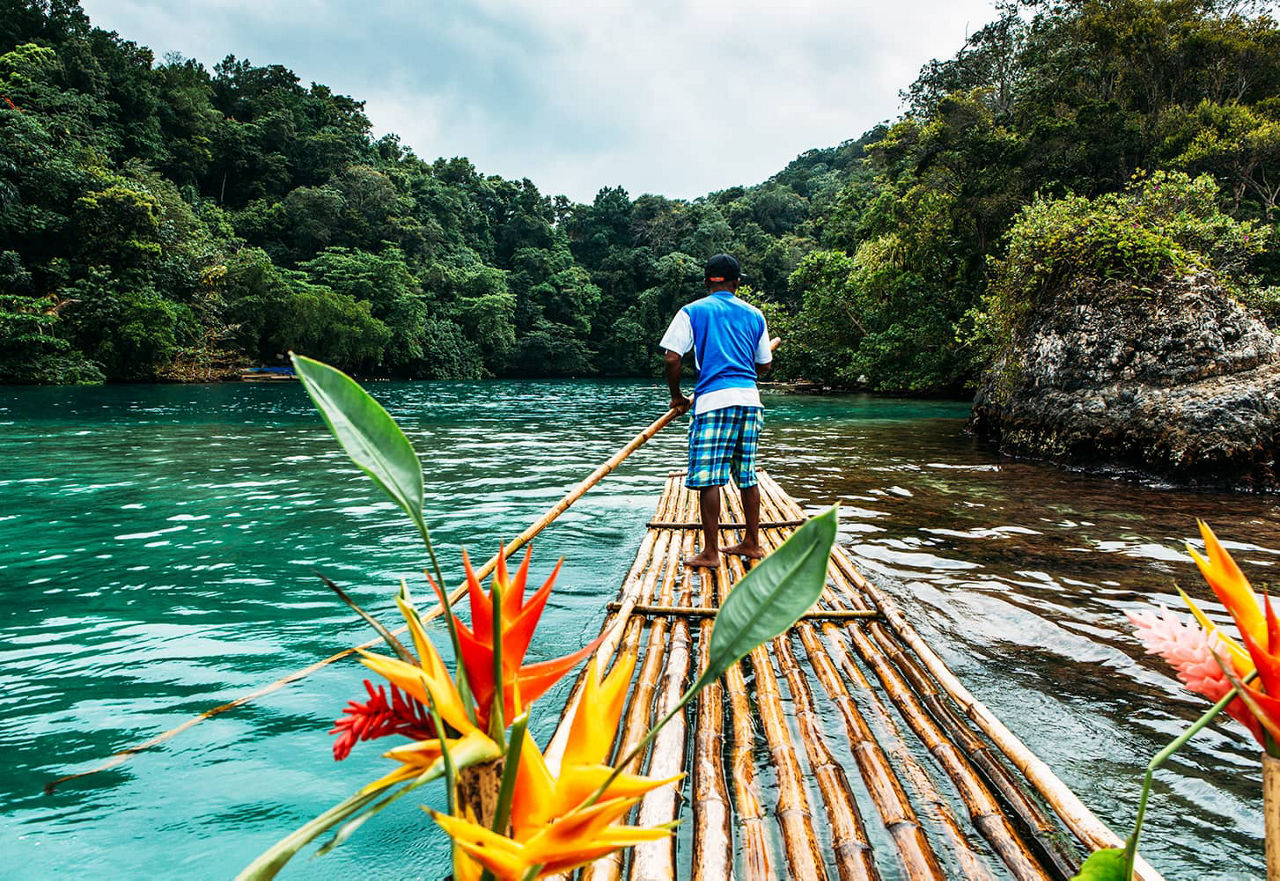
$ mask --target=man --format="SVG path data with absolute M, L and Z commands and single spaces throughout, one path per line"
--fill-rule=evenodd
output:
M 761 312 L 735 296 L 741 280 L 740 266 L 735 258 L 722 253 L 708 260 L 704 272 L 708 296 L 680 309 L 659 344 L 665 349 L 665 372 L 671 395 L 671 406 L 681 412 L 694 408 L 689 434 L 686 486 L 699 492 L 704 541 L 701 553 L 685 559 L 685 566 L 717 568 L 720 561 L 718 525 L 721 507 L 721 488 L 732 476 L 741 490 L 746 528 L 742 542 L 722 549 L 727 553 L 758 560 L 763 554 L 758 541 L 759 497 L 755 465 L 758 438 L 763 422 L 763 411 L 756 383 L 757 376 L 769 370 L 772 358 L 766 322 Z M 699 375 L 692 401 L 684 396 L 680 385 L 683 355 L 693 348 Z

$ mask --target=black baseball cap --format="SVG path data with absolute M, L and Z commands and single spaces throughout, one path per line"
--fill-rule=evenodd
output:
M 704 277 L 707 282 L 739 281 L 741 277 L 741 268 L 739 262 L 730 255 L 721 253 L 710 258 L 705 265 L 704 272 Z

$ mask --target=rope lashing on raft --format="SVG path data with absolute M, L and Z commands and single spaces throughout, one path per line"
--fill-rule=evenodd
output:
M 86 771 L 62 776 L 46 784 L 43 791 L 49 796 L 63 783 L 93 775 L 119 766 L 135 755 L 153 748 L 201 722 L 265 696 L 330 665 L 382 643 L 380 636 L 352 647 L 289 674 L 264 687 L 206 711 L 159 735 L 114 753 L 98 765 Z M 531 540 L 634 452 L 681 414 L 674 409 L 670 409 L 638 434 L 564 496 L 523 532 L 487 561 L 475 574 L 481 582 L 494 571 L 500 558 L 507 559 Z M 438 603 L 420 617 L 424 624 L 442 615 L 442 607 Z M 450 603 L 456 603 L 466 595 L 465 582 L 449 595 Z M 775 337 L 771 342 L 771 349 L 776 350 L 781 340 Z M 392 632 L 397 636 L 407 632 L 406 626 Z
M 715 617 L 719 607 L 703 606 L 672 606 L 636 603 L 629 608 L 630 614 L 651 617 L 661 616 L 689 618 Z M 801 616 L 800 620 L 823 621 L 882 620 L 883 616 L 877 609 L 842 609 L 830 610 L 816 609 Z M 612 612 L 620 610 L 624 605 L 620 602 L 614 601 L 607 604 L 607 609 Z

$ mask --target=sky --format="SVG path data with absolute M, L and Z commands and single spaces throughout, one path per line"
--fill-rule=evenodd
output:
M 542 192 L 588 201 L 604 186 L 623 186 L 633 197 L 645 192 L 690 199 L 732 185 L 761 183 L 806 149 L 836 145 L 900 114 L 900 93 L 931 58 L 953 56 L 970 33 L 997 17 L 991 0 L 705 0 L 589 3 L 541 0 L 82 0 L 94 24 L 151 48 L 159 60 L 172 51 L 211 66 L 229 53 L 257 64 L 284 63 L 306 84 L 315 81 L 363 101 L 377 135 L 393 131 L 422 158 L 468 156 L 482 172 L 532 180 Z

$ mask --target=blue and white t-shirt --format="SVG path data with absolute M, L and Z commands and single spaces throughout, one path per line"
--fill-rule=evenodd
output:
M 772 359 L 766 320 L 759 310 L 724 289 L 683 307 L 675 316 L 660 343 L 661 348 L 683 355 L 693 348 L 699 376 L 695 391 L 694 413 L 699 414 L 731 406 L 762 406 L 756 384 L 756 365 L 770 363 Z

